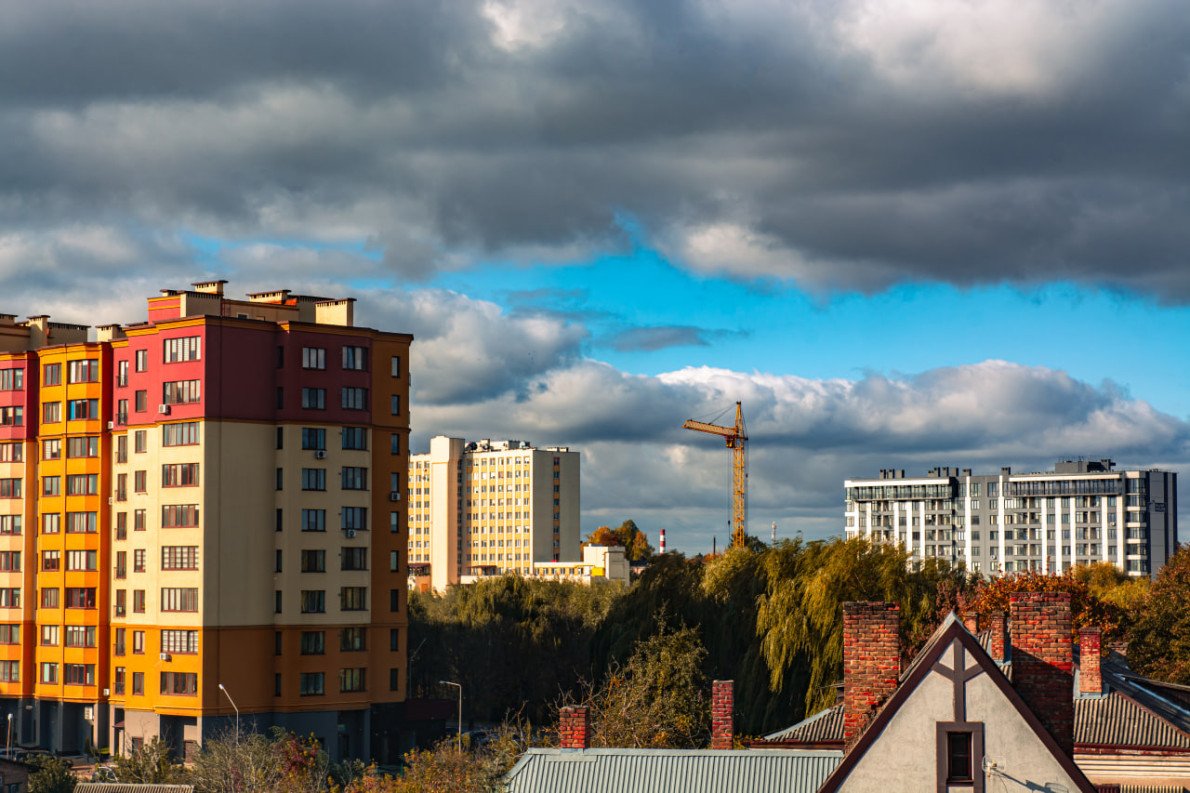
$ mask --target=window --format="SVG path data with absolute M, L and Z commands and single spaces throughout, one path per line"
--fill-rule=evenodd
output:
M 45 476 L 43 480 L 42 495 L 47 496 L 55 496 L 60 495 L 60 490 L 61 478 L 58 476 Z
M 400 609 L 400 590 L 396 589 L 390 589 L 390 612 L 398 612 Z
M 0 535 L 20 535 L 22 532 L 22 515 L 0 515 Z
M 400 435 L 396 434 L 390 434 L 390 455 L 399 455 L 401 451 Z
M 162 588 L 161 593 L 161 610 L 172 612 L 198 612 L 198 588 Z
M 326 430 L 319 428 L 308 428 L 304 427 L 302 430 L 302 450 L 326 450 Z
M 0 426 L 23 426 L 23 407 L 0 407 Z
M 325 613 L 326 609 L 325 602 L 325 590 L 301 590 L 301 613 Z
M 147 350 L 137 350 L 135 353 L 135 371 L 139 372 L 143 372 L 147 371 L 147 365 L 148 355 Z
M 340 630 L 340 650 L 346 652 L 366 651 L 366 633 L 367 629 L 363 627 L 349 627 Z
M 160 690 L 162 695 L 182 695 L 191 696 L 197 694 L 197 673 L 191 672 L 168 672 L 162 671 L 160 675 Z
M 70 647 L 75 647 L 92 648 L 97 646 L 97 628 L 93 626 L 80 626 L 70 625 L 65 627 L 65 646 Z
M 367 429 L 363 427 L 343 427 L 341 435 L 341 448 L 345 450 L 367 450 Z
M 45 364 L 43 374 L 43 386 L 55 386 L 61 384 L 61 363 Z
M 23 445 L 19 442 L 7 442 L 9 443 L 0 442 L 0 463 L 23 462 Z
M 282 614 L 282 604 L 283 600 L 281 591 L 275 589 L 274 596 L 274 610 L 275 614 Z
M 344 346 L 342 349 L 342 369 L 349 370 L 366 371 L 367 365 L 367 348 L 356 346 Z
M 162 509 L 162 515 L 161 528 L 174 528 L 197 527 L 199 523 L 199 505 L 164 505 Z
M 346 547 L 341 549 L 341 570 L 348 571 L 363 571 L 368 569 L 367 560 L 367 547 Z
M 55 534 L 60 533 L 60 515 L 55 513 L 47 513 L 42 516 L 42 534 Z
M 142 509 L 136 509 L 133 513 L 133 531 L 144 531 L 146 528 L 146 510 Z
M 55 663 L 46 663 L 44 662 L 40 664 L 40 674 L 39 678 L 41 683 L 46 684 L 56 684 L 58 681 L 58 665 Z
M 16 624 L 4 624 L 0 626 L 0 645 L 15 645 L 20 644 L 21 639 L 20 632 L 21 625 Z
M 947 789 L 948 784 L 973 787 L 977 790 L 982 790 L 982 785 L 975 784 L 978 771 L 983 764 L 984 726 L 981 722 L 943 722 L 937 724 L 937 785 L 939 789 Z
M 165 339 L 164 344 L 164 363 L 170 363 L 201 360 L 201 338 L 197 336 L 188 337 Z
M 114 612 L 117 617 L 125 616 L 127 612 L 127 591 L 123 589 L 117 589 L 115 592 Z
M 116 628 L 114 631 L 115 636 L 114 645 L 115 643 L 115 648 L 114 652 L 116 656 L 126 656 L 126 628 Z
M 120 360 L 117 364 L 117 387 L 126 387 L 128 384 L 129 361 L 125 360 Z
M 184 464 L 166 464 L 162 466 L 162 487 L 189 487 L 198 485 L 199 463 L 186 463 Z
M 79 400 L 71 400 L 67 403 L 69 420 L 93 420 L 99 418 L 98 399 L 81 399 Z
M 161 630 L 161 648 L 163 652 L 178 654 L 198 654 L 199 635 L 197 630 Z
M 141 548 L 133 550 L 134 558 L 134 566 L 133 571 L 140 573 L 146 571 L 147 553 L 146 549 Z
M 341 390 L 341 405 L 342 409 L 361 410 L 367 409 L 367 389 L 355 387 L 343 387 Z
M 326 571 L 325 550 L 316 550 L 306 549 L 301 551 L 301 572 L 306 573 L 320 573 Z
M 99 438 L 96 436 L 85 436 L 81 437 L 73 437 L 68 439 L 67 448 L 67 456 L 70 458 L 96 458 L 99 454 Z
M 61 459 L 62 454 L 61 439 L 47 439 L 42 441 L 42 460 L 56 460 Z
M 145 654 L 145 635 L 144 631 L 133 631 L 133 654 Z
M 113 684 L 114 690 L 117 695 L 121 695 L 125 693 L 126 683 L 126 667 L 116 667 L 114 671 Z
M 949 732 L 947 736 L 947 782 L 964 782 L 973 780 L 971 764 L 972 755 L 971 748 L 972 733 L 968 732 Z
M 399 668 L 390 668 L 389 673 L 389 687 L 390 691 L 399 691 Z
M 0 588 L 0 608 L 21 608 L 21 589 L 19 588 Z
M 361 507 L 343 507 L 341 510 L 341 529 L 348 530 L 362 531 L 367 529 L 367 508 Z
M 71 550 L 67 552 L 67 570 L 72 571 L 95 571 L 97 568 L 97 551 L 93 550 Z
M 346 490 L 367 490 L 367 473 L 368 469 L 364 467 L 343 467 L 341 470 L 341 489 Z
M 392 356 L 390 360 L 390 372 L 392 377 L 400 377 L 401 367 L 401 360 L 400 356 Z
M 81 475 L 69 475 L 66 477 L 67 495 L 96 495 L 98 492 L 98 474 L 83 474 Z
M 340 692 L 359 692 L 364 691 L 366 687 L 365 682 L 366 677 L 364 668 L 340 669 Z
M 17 368 L 15 369 L 0 369 L 0 391 L 16 391 L 23 390 L 23 380 L 24 370 Z
M 132 672 L 132 695 L 144 695 L 144 672 Z
M 301 636 L 300 651 L 302 655 L 321 655 L 325 653 L 325 631 L 302 631 Z
M 0 572 L 20 572 L 21 568 L 21 552 L 17 551 L 0 551 Z
M 79 383 L 98 382 L 99 378 L 99 363 L 98 359 L 87 359 L 68 362 L 68 383 Z
M 96 608 L 96 589 L 93 587 L 67 587 L 65 590 L 65 608 L 88 609 L 92 609 Z
M 172 570 L 198 570 L 199 551 L 197 546 L 162 546 L 161 570 L 165 571 Z
M 125 579 L 127 576 L 127 552 L 123 551 L 117 551 L 115 555 L 115 570 L 114 574 L 116 579 Z
M 392 395 L 390 402 L 390 413 L 395 416 L 400 414 L 400 395 Z
M 142 413 L 147 412 L 148 394 L 147 390 L 137 390 L 134 394 L 134 408 L 135 412 Z
M 61 421 L 61 402 L 48 402 L 43 404 L 43 423 L 49 424 L 53 423 L 57 423 Z
M 302 408 L 323 410 L 326 406 L 326 389 L 306 387 L 302 389 Z
M 95 665 L 91 664 L 64 664 L 64 683 L 68 685 L 94 685 L 95 681 Z
M 129 401 L 126 399 L 119 399 L 117 402 L 116 423 L 122 425 L 127 424 L 129 411 Z
M 303 509 L 301 513 L 301 530 L 304 532 L 321 532 L 325 531 L 325 523 L 326 511 L 322 509 Z
M 186 423 L 167 424 L 162 427 L 162 445 L 167 447 L 193 445 L 197 445 L 199 441 L 198 436 L 199 423 L 195 422 L 184 422 Z
M 324 678 L 325 676 L 323 672 L 311 672 L 309 673 L 300 673 L 300 696 L 307 696 L 320 695 L 324 694 Z
M 340 609 L 343 611 L 361 611 L 367 609 L 366 597 L 367 587 L 342 587 L 340 591 Z
M 390 636 L 390 651 L 395 652 L 399 651 L 399 629 L 394 628 L 389 630 Z
M 134 452 L 138 454 L 147 452 L 147 430 L 138 430 L 133 433 L 134 441 Z
M 22 498 L 22 479 L 16 478 L 7 478 L 5 479 L 0 479 L 0 498 Z
M 53 625 L 42 625 L 40 633 L 40 644 L 44 646 L 58 646 L 60 641 L 60 630 L 59 626 Z
M 302 490 L 309 491 L 326 491 L 326 469 L 320 468 L 302 468 Z
M 42 588 L 40 595 L 40 608 L 58 608 L 60 605 L 60 590 L 57 588 Z
M 0 661 L 0 682 L 19 682 L 19 661 Z M 16 789 L 20 788 L 14 784 L 8 789 L 14 793 Z
M 97 530 L 97 512 L 68 512 L 66 515 L 67 520 L 66 525 L 66 533 L 95 533 Z
M 390 553 L 389 562 L 390 572 L 398 572 L 400 563 L 399 558 L 400 551 L 392 550 Z
M 162 403 L 168 405 L 198 403 L 201 398 L 201 380 L 191 380 L 167 382 L 163 383 L 163 396 Z
M 322 348 L 304 347 L 302 350 L 302 366 L 306 369 L 314 369 L 321 370 L 326 368 L 326 350 Z
M 145 590 L 141 590 L 133 590 L 133 604 L 132 609 L 133 613 L 145 614 L 146 606 L 146 599 Z

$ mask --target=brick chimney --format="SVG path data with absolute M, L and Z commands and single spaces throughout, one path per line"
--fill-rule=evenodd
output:
M 712 682 L 711 724 L 711 750 L 728 750 L 733 748 L 734 740 L 734 732 L 733 717 L 734 703 L 733 680 L 716 680 Z
M 1066 592 L 1045 592 L 1041 593 L 1015 593 L 1010 596 L 1010 622 L 1014 686 L 1026 703 L 1049 731 L 1064 752 L 1073 754 L 1073 702 L 1071 617 L 1070 594 Z
M 844 606 L 843 627 L 844 693 L 844 741 L 849 748 L 866 726 L 871 716 L 896 688 L 900 670 L 899 607 L 893 604 L 878 602 L 845 602 Z
M 568 706 L 559 709 L 559 726 L 560 746 L 564 749 L 589 749 L 588 720 L 588 708 L 584 706 Z
M 988 617 L 988 624 L 991 632 L 990 655 L 996 662 L 1003 662 L 1007 660 L 1006 646 L 1007 630 L 1006 614 L 1002 611 L 992 612 Z
M 1101 631 L 1097 628 L 1084 628 L 1079 633 L 1080 661 L 1079 677 L 1080 683 L 1080 694 L 1102 694 L 1103 688 L 1101 669 Z

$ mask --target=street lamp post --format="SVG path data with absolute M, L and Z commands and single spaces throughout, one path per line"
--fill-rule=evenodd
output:
M 13 713 L 9 713 L 7 716 L 7 729 L 6 752 L 6 758 L 12 760 L 11 746 Z
M 238 745 L 240 733 L 240 713 L 237 705 L 226 688 L 223 683 L 218 683 L 218 687 L 231 703 L 236 714 L 235 739 L 236 744 Z
M 443 680 L 438 683 L 448 686 L 453 686 L 458 688 L 458 714 L 457 731 L 458 749 L 461 754 L 462 750 L 462 711 L 463 691 L 461 683 Z

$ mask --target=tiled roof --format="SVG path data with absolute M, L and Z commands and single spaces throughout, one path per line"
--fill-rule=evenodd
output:
M 1075 700 L 1074 740 L 1076 744 L 1190 750 L 1190 735 L 1127 696 L 1117 692 L 1113 692 L 1106 696 L 1094 698 L 1080 697 Z
M 842 759 L 841 751 L 781 750 L 681 750 L 603 749 L 571 750 L 538 748 L 528 750 L 505 778 L 508 793 L 578 793 L 631 790 L 635 793 L 815 793 Z

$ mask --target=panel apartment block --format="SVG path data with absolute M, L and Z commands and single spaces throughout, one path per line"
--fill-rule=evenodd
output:
M 409 335 L 353 327 L 353 302 L 301 296 L 282 290 L 231 300 L 218 280 L 149 298 L 147 323 L 100 327 L 88 343 L 87 328 L 0 316 L 0 591 L 0 670 L 0 713 L 12 713 L 17 742 L 65 752 L 90 744 L 123 751 L 159 735 L 183 755 L 235 725 L 233 700 L 245 728 L 279 726 L 320 737 L 331 755 L 392 759 L 399 755 L 394 712 L 405 695 L 406 566 L 402 488 L 407 464 Z
M 1032 570 L 1058 574 L 1077 564 L 1108 561 L 1132 576 L 1153 576 L 1177 549 L 1177 474 L 1158 470 L 1116 470 L 1112 460 L 1058 462 L 1052 472 L 1015 473 L 1005 466 L 999 474 L 977 475 L 969 469 L 935 468 L 920 478 L 906 478 L 903 470 L 882 469 L 878 479 L 845 481 L 847 537 L 861 536 L 902 545 L 914 560 L 937 558 L 964 563 L 973 571 L 995 574 Z
M 411 566 L 436 591 L 483 576 L 508 573 L 531 574 L 534 563 L 579 560 L 580 454 L 565 447 L 538 448 L 520 440 L 465 442 L 462 438 L 432 437 L 428 454 L 411 455 L 409 474 L 409 549 Z

